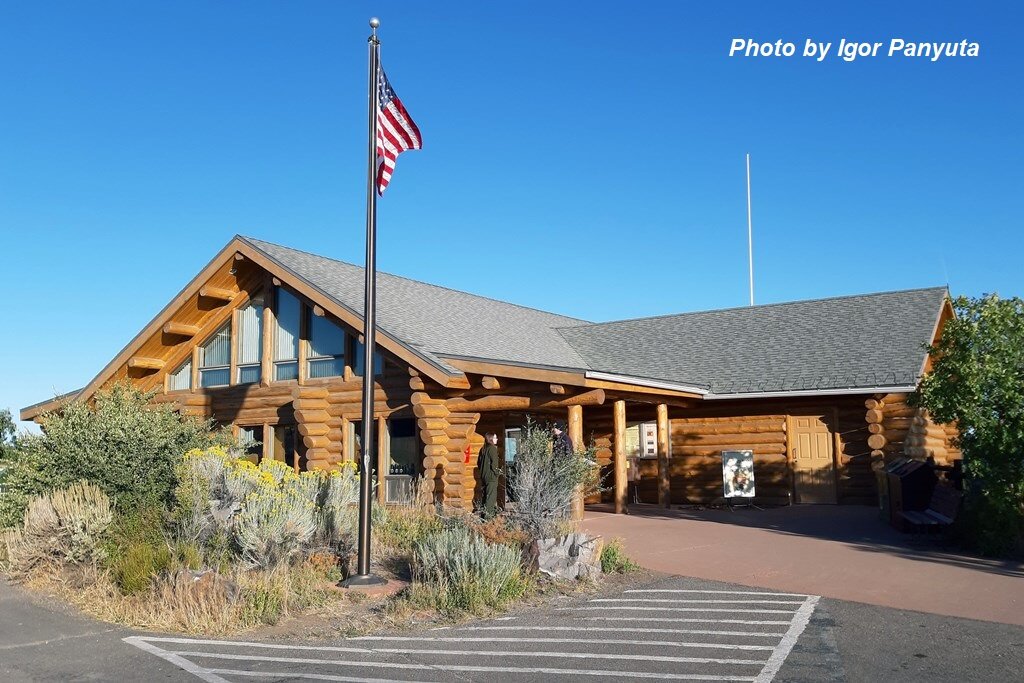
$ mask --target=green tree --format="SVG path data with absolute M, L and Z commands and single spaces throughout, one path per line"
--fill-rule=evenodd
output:
M 5 409 L 0 412 L 0 461 L 6 458 L 13 451 L 16 434 L 16 427 L 9 409 Z
M 1018 298 L 1001 299 L 995 294 L 979 298 L 958 297 L 952 301 L 957 316 L 945 324 L 940 340 L 928 350 L 934 364 L 914 397 L 917 403 L 928 409 L 935 420 L 942 423 L 956 421 L 960 432 L 959 445 L 964 455 L 964 468 L 968 483 L 967 519 L 979 548 L 988 554 L 1004 554 L 1018 545 L 1024 522 L 1024 301 Z
M 41 418 L 42 434 L 24 436 L 17 439 L 15 456 L 6 459 L 5 493 L 0 499 L 0 529 L 21 522 L 28 498 L 84 480 L 99 486 L 114 502 L 117 509 L 128 510 L 150 504 L 165 505 L 170 501 L 174 484 L 174 465 L 187 450 L 230 442 L 227 432 L 211 433 L 211 424 L 195 418 L 179 415 L 169 404 L 151 404 L 152 393 L 144 393 L 128 384 L 117 384 L 109 389 L 98 392 L 91 403 L 74 401 Z

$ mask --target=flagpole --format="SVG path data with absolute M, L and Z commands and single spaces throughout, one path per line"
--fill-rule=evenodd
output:
M 750 156 L 747 152 L 746 157 L 747 187 L 748 239 L 749 280 L 750 306 L 754 306 L 754 291 L 753 268 L 752 233 L 751 191 L 750 176 Z
M 381 22 L 375 17 L 368 22 L 372 30 L 369 40 L 368 156 L 365 279 L 364 318 L 364 348 L 361 439 L 362 451 L 361 457 L 357 572 L 341 583 L 345 587 L 378 585 L 386 583 L 386 579 L 370 574 L 371 504 L 371 454 L 376 450 L 374 437 L 374 361 L 376 324 L 375 317 L 376 254 L 376 177 L 377 165 L 376 144 L 379 61 L 379 40 L 376 32 Z M 383 472 L 378 472 L 379 485 L 383 485 Z

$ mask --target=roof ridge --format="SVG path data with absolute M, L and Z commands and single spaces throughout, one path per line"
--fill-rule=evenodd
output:
M 894 294 L 907 294 L 916 292 L 944 290 L 948 293 L 948 285 L 924 287 L 849 295 L 842 295 L 756 305 L 752 306 L 735 306 L 726 308 L 701 310 L 613 320 L 596 323 L 589 323 L 583 326 L 569 326 L 554 328 L 560 331 L 564 329 L 570 330 L 582 327 L 595 327 L 622 323 L 673 318 L 703 314 L 720 313 L 742 310 L 762 309 L 811 303 L 882 296 Z
M 482 295 L 424 281 L 384 271 L 378 271 L 379 274 L 383 274 L 394 278 L 438 289 L 449 291 L 479 299 L 516 307 L 522 309 L 575 321 L 588 325 L 593 325 L 593 322 L 558 313 Z M 263 243 L 318 258 L 365 270 L 365 266 L 360 266 L 343 260 L 288 246 L 239 234 L 235 237 L 259 248 L 254 242 Z M 552 326 L 552 329 L 570 329 L 574 326 Z

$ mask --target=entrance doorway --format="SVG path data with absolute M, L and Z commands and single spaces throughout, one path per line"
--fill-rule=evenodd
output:
M 834 443 L 834 434 L 828 423 L 831 415 L 819 413 L 790 416 L 789 429 L 789 445 L 791 453 L 796 501 L 802 503 L 836 504 L 837 500 Z

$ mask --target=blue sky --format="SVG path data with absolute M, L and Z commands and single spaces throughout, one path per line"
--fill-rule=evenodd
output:
M 359 263 L 363 255 L 367 17 L 381 16 L 384 68 L 424 135 L 425 150 L 402 155 L 390 189 L 380 203 L 379 264 L 382 270 L 579 317 L 602 320 L 741 305 L 747 303 L 745 152 L 752 155 L 756 286 L 758 303 L 947 284 L 954 293 L 1024 295 L 1019 207 L 1024 107 L 1019 29 L 1024 15 L 1012 3 L 563 2 L 41 2 L 0 4 L 0 274 L 8 331 L 0 341 L 0 406 L 15 409 L 83 385 L 237 232 Z M 978 41 L 978 59 L 825 61 L 727 57 L 734 36 L 761 40 Z

